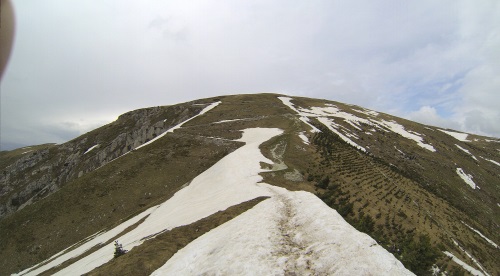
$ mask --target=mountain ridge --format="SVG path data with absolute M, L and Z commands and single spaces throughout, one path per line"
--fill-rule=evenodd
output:
M 273 171 L 262 173 L 265 183 L 293 190 L 304 190 L 314 193 L 358 228 L 362 228 L 399 258 L 412 255 L 402 250 L 419 242 L 418 234 L 428 235 L 433 242 L 463 261 L 471 260 L 460 248 L 472 251 L 471 256 L 480 256 L 481 265 L 473 264 L 482 273 L 496 271 L 497 249 L 480 236 L 482 235 L 497 244 L 498 220 L 499 185 L 498 166 L 498 143 L 477 135 L 468 135 L 469 142 L 461 141 L 438 129 L 358 107 L 325 100 L 291 97 L 287 106 L 286 95 L 268 94 L 214 97 L 167 107 L 158 107 L 125 113 L 117 121 L 59 146 L 57 150 L 46 149 L 48 158 L 60 162 L 48 168 L 42 164 L 29 164 L 13 174 L 31 175 L 31 180 L 46 171 L 56 174 L 54 167 L 66 173 L 58 185 L 46 186 L 47 192 L 31 205 L 27 204 L 20 210 L 3 217 L 0 223 L 0 230 L 10 238 L 0 244 L 1 252 L 26 259 L 8 273 L 19 271 L 23 263 L 41 261 L 63 246 L 111 225 L 103 220 L 115 221 L 168 198 L 183 187 L 198 175 L 241 146 L 237 140 L 242 130 L 254 127 L 280 127 L 285 133 L 262 144 L 261 151 L 274 165 L 261 164 Z M 43 212 L 36 205 L 52 206 L 62 202 L 82 202 L 76 206 L 85 208 L 68 212 L 77 220 L 68 223 L 64 214 L 46 214 L 44 218 L 55 220 L 54 225 L 41 227 L 47 238 L 34 237 L 21 233 L 12 234 L 13 229 L 19 230 L 23 222 L 33 220 L 33 213 Z M 138 148 L 168 130 L 200 113 L 203 108 L 220 100 L 220 105 L 144 148 Z M 441 270 L 460 271 L 461 267 L 441 254 Z M 77 224 L 83 233 L 57 234 L 57 225 L 68 225 L 61 228 L 71 229 L 70 224 Z M 78 194 L 92 199 L 81 199 L 64 192 L 67 186 L 78 187 Z M 119 191 L 127 186 L 120 183 L 130 183 L 138 195 L 132 196 Z M 124 207 L 116 203 L 116 197 L 126 199 L 122 202 L 134 202 L 134 207 Z M 61 245 L 52 250 L 46 249 L 52 239 L 60 240 Z M 167 171 L 176 177 L 168 180 L 157 171 Z M 479 188 L 475 189 L 463 180 L 468 176 Z M 44 154 L 35 154 L 36 163 L 43 163 Z M 2 185 L 15 178 L 4 173 Z M 37 239 L 46 243 L 39 248 L 31 246 Z M 87 206 L 87 202 L 102 202 L 103 207 Z M 141 189 L 133 185 L 140 182 L 152 182 Z M 95 218 L 91 214 L 103 213 L 104 218 Z M 459 216 L 464 222 L 454 222 Z M 5 267 L 13 266 L 4 262 Z M 444 234 L 435 229 L 443 229 Z

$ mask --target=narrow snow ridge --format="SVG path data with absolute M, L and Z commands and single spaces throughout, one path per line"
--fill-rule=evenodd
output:
M 485 276 L 482 272 L 472 267 L 455 256 L 451 253 L 447 251 L 442 252 L 449 257 L 452 258 L 453 261 L 469 272 L 473 275 L 478 276 Z
M 98 144 L 97 144 L 93 146 L 88 149 L 84 152 L 84 155 L 88 153 L 100 145 Z
M 494 160 L 488 159 L 481 156 L 480 155 L 481 158 L 490 162 L 498 166 L 500 166 L 500 163 Z
M 241 215 L 203 235 L 180 250 L 168 261 L 151 275 L 286 275 L 290 274 L 307 275 L 412 275 L 395 257 L 380 246 L 372 238 L 349 225 L 336 211 L 330 208 L 314 195 L 305 191 L 292 192 L 280 187 L 263 184 L 262 187 L 270 191 L 272 198 L 265 200 Z
M 475 160 L 478 161 L 478 159 L 468 150 L 464 148 L 463 148 L 457 144 L 455 144 L 455 146 L 469 155 Z
M 470 229 L 476 233 L 482 238 L 493 246 L 493 247 L 498 248 L 500 247 L 494 242 L 488 238 L 479 231 L 470 226 L 464 222 L 462 220 L 462 223 L 468 227 Z

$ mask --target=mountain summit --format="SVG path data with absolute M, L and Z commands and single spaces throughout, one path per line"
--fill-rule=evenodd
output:
M 453 274 L 500 275 L 499 233 L 500 217 L 500 140 L 424 125 L 360 107 L 331 101 L 272 94 L 253 94 L 215 97 L 174 105 L 140 109 L 123 114 L 116 121 L 60 145 L 39 145 L 0 153 L 0 275 L 35 275 L 214 275 L 425 275 L 445 273 Z

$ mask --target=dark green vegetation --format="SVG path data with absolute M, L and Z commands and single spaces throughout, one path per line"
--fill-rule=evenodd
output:
M 18 272 L 101 230 L 108 229 L 141 212 L 166 200 L 204 170 L 241 145 L 233 140 L 240 138 L 242 129 L 254 127 L 276 127 L 285 130 L 284 134 L 272 139 L 261 146 L 264 155 L 279 165 L 280 170 L 262 174 L 266 183 L 284 187 L 290 190 L 305 190 L 317 194 L 326 204 L 339 212 L 351 225 L 371 236 L 417 274 L 426 275 L 430 266 L 437 264 L 441 270 L 457 273 L 465 272 L 441 252 L 448 251 L 475 268 L 479 269 L 454 241 L 478 260 L 490 275 L 499 275 L 500 252 L 463 223 L 466 223 L 499 244 L 500 207 L 500 184 L 499 167 L 485 159 L 500 161 L 500 143 L 486 141 L 484 137 L 469 135 L 470 142 L 462 142 L 433 128 L 380 113 L 377 119 L 394 120 L 408 129 L 422 134 L 425 142 L 433 145 L 438 152 L 430 152 L 418 146 L 415 142 L 390 131 L 366 132 L 371 126 L 363 125 L 360 132 L 341 119 L 334 118 L 335 123 L 358 135 L 353 140 L 368 150 L 368 155 L 349 145 L 312 117 L 310 122 L 323 132 L 313 134 L 293 110 L 286 106 L 273 94 L 228 96 L 201 100 L 168 107 L 157 107 L 129 112 L 121 116 L 117 121 L 90 132 L 63 145 L 42 146 L 28 156 L 21 150 L 0 153 L 0 166 L 9 177 L 0 182 L 0 203 L 17 198 L 16 208 L 37 194 L 34 202 L 0 219 L 0 276 Z M 96 275 L 147 275 L 163 264 L 177 251 L 197 237 L 252 207 L 262 198 L 230 208 L 192 224 L 167 231 L 92 272 Z M 170 127 L 198 113 L 205 105 L 220 100 L 219 106 L 148 146 L 134 150 L 138 146 L 152 139 Z M 293 104 L 306 108 L 330 103 L 359 117 L 368 118 L 361 108 L 322 100 L 294 98 Z M 480 189 L 472 189 L 455 174 L 458 166 L 471 175 Z M 41 186 L 26 194 L 20 194 L 31 182 Z M 297 136 L 301 132 L 309 137 L 310 144 L 306 144 Z M 456 143 L 474 154 L 477 160 L 457 148 Z M 16 162 L 29 164 L 24 167 L 15 167 Z M 84 155 L 88 148 L 98 144 L 96 148 Z M 59 184 L 52 189 L 51 183 L 57 180 Z M 261 164 L 270 169 L 273 164 Z

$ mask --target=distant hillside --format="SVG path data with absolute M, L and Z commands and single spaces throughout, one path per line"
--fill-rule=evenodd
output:
M 444 272 L 451 274 L 499 275 L 500 177 L 500 140 L 424 125 L 360 107 L 331 101 L 272 94 L 217 96 L 176 105 L 141 109 L 123 114 L 114 122 L 60 145 L 43 145 L 0 152 L 0 275 L 77 274 L 114 275 L 271 274 L 328 275 L 332 274 L 423 275 Z M 115 259 L 115 241 L 121 244 L 126 253 Z

